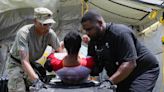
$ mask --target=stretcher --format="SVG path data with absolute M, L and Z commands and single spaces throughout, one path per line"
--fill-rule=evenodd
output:
M 64 83 L 60 81 L 55 81 L 57 82 L 50 83 L 46 85 L 46 88 L 43 88 L 38 91 L 39 92 L 116 92 L 116 86 L 114 85 L 109 86 L 111 87 L 102 88 L 100 87 L 100 83 L 97 81 L 89 81 L 85 83 L 81 84 L 72 85 L 68 84 L 64 84 Z M 35 92 L 37 91 L 31 90 L 29 91 L 31 92 Z

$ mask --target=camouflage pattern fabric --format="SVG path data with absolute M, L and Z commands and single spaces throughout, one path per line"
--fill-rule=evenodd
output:
M 9 77 L 8 84 L 8 92 L 26 92 L 26 87 L 27 86 L 30 86 L 31 84 L 31 83 L 28 79 L 26 74 L 24 72 L 20 64 L 13 62 L 13 59 L 11 58 L 10 57 L 9 62 L 7 67 L 8 77 Z M 26 84 L 26 86 L 24 85 Z

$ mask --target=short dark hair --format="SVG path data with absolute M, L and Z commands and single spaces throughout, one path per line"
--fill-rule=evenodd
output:
M 82 18 L 81 21 L 81 23 L 88 21 L 95 22 L 96 21 L 101 17 L 102 17 L 98 12 L 94 10 L 89 10 L 91 11 L 86 12 Z
M 70 54 L 78 54 L 79 50 L 80 49 L 82 40 L 80 34 L 78 32 L 74 31 L 70 31 L 69 34 L 68 32 L 64 38 L 64 45 L 69 55 Z

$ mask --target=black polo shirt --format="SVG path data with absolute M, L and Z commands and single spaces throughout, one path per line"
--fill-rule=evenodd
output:
M 102 69 L 104 66 L 107 71 L 107 74 L 110 76 L 114 73 L 122 62 L 128 62 L 132 60 L 136 60 L 137 64 L 137 72 L 145 72 L 143 71 L 149 68 L 156 67 L 158 66 L 158 62 L 155 57 L 155 56 L 151 54 L 149 50 L 139 42 L 133 33 L 133 30 L 126 26 L 121 24 L 117 24 L 109 23 L 107 26 L 105 35 L 103 36 L 101 40 L 97 41 L 95 41 L 91 39 L 90 43 L 88 45 L 88 55 L 94 57 L 97 64 L 97 66 L 96 66 L 97 68 L 99 63 L 101 65 L 101 69 L 99 71 L 100 73 Z M 94 69 L 93 70 L 94 72 Z

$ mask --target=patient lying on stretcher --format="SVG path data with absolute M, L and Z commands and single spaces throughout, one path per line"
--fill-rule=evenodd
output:
M 51 71 L 55 71 L 56 73 L 63 82 L 69 84 L 78 84 L 83 83 L 87 80 L 93 66 L 94 65 L 93 58 L 89 57 L 86 57 L 79 54 L 79 48 L 80 50 L 82 40 L 80 36 L 77 32 L 71 31 L 65 36 L 64 41 L 64 46 L 66 49 L 67 53 L 53 53 L 48 56 L 47 61 L 44 66 L 46 70 Z

